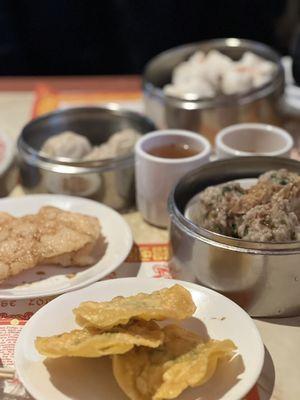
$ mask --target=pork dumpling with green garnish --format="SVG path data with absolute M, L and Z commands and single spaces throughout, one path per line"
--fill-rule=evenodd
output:
M 261 242 L 286 242 L 294 240 L 299 240 L 299 224 L 297 216 L 290 208 L 288 201 L 284 200 L 280 202 L 273 202 L 261 205 L 258 205 L 250 210 L 244 215 L 242 223 L 238 228 L 238 233 L 239 237 L 246 240 Z
M 277 185 L 284 186 L 290 183 L 293 183 L 300 180 L 300 178 L 298 174 L 293 172 L 291 172 L 285 169 L 281 169 L 277 170 L 272 170 L 267 172 L 263 174 L 259 177 L 258 182 L 270 183 L 273 184 Z
M 236 228 L 236 223 L 231 215 L 229 211 L 240 197 L 244 195 L 247 192 L 241 187 L 239 183 L 228 183 L 222 185 L 212 186 L 205 189 L 199 196 L 198 201 L 193 207 L 191 211 L 190 219 L 199 226 L 203 227 L 214 232 L 230 236 L 236 237 L 237 233 Z

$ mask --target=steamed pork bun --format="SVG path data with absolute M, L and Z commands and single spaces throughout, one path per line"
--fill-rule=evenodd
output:
M 71 131 L 66 131 L 52 137 L 47 140 L 42 147 L 41 151 L 51 157 L 61 157 L 77 159 L 81 159 L 91 152 L 92 148 L 91 144 L 86 137 L 78 134 Z

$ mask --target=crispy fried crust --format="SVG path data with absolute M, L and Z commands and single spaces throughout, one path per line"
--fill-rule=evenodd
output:
M 241 215 L 246 213 L 251 209 L 257 205 L 267 204 L 271 200 L 272 196 L 283 187 L 279 185 L 266 182 L 260 182 L 255 185 L 251 187 L 245 195 L 238 199 L 229 212 L 232 215 Z
M 35 345 L 39 353 L 50 358 L 55 358 L 65 356 L 94 357 L 98 357 L 115 354 L 122 354 L 130 350 L 135 346 L 157 347 L 162 343 L 164 335 L 157 324 L 154 322 L 137 321 L 125 327 L 117 327 L 108 332 L 92 329 L 79 329 L 59 335 L 48 337 L 36 337 Z
M 298 174 L 289 171 L 285 169 L 278 170 L 269 171 L 261 175 L 258 180 L 257 184 L 251 187 L 246 194 L 239 199 L 230 210 L 232 214 L 237 214 L 239 215 L 244 214 L 256 206 L 265 204 L 275 199 L 278 193 L 282 192 L 287 194 L 285 198 L 289 200 L 291 196 L 288 188 L 292 186 L 295 187 L 299 186 L 300 182 L 300 178 Z
M 300 178 L 298 181 L 288 184 L 285 186 L 278 192 L 274 195 L 272 201 L 275 202 L 281 203 L 288 200 L 289 204 L 290 210 L 292 210 L 297 216 L 300 220 Z
M 177 284 L 169 288 L 163 289 L 150 294 L 140 293 L 134 296 L 126 297 L 117 297 L 108 302 L 83 302 L 78 308 L 74 309 L 77 323 L 83 327 L 95 327 L 107 330 L 114 326 L 121 324 L 125 324 L 132 319 L 144 320 L 148 321 L 152 319 L 157 320 L 163 320 L 169 318 L 173 318 L 179 320 L 192 316 L 196 308 L 189 291 Z
M 170 325 L 164 328 L 165 339 L 163 345 L 156 349 L 141 348 L 135 348 L 125 354 L 113 356 L 113 373 L 119 385 L 126 394 L 132 400 L 153 400 L 172 399 L 176 397 L 189 386 L 193 387 L 202 385 L 211 378 L 215 371 L 217 366 L 218 360 L 232 355 L 236 347 L 230 340 L 219 341 L 215 340 L 210 340 L 204 343 L 199 336 L 180 327 L 175 325 Z
M 66 211 L 53 207 L 48 206 L 40 209 L 37 214 L 24 216 L 19 218 L 15 218 L 4 213 L 0 214 L 0 280 L 3 280 L 10 276 L 40 264 L 54 263 L 66 266 L 71 265 L 85 266 L 95 262 L 93 251 L 96 244 L 100 255 L 100 249 L 106 246 L 104 238 L 101 234 L 101 229 L 98 219 L 93 217 L 77 213 Z

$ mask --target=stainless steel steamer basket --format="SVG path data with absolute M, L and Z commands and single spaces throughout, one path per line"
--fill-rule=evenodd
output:
M 147 115 L 161 128 L 169 128 L 186 129 L 202 133 L 213 142 L 216 133 L 221 129 L 234 123 L 247 122 L 263 122 L 277 125 L 280 121 L 278 109 L 280 100 L 284 89 L 284 74 L 279 55 L 268 46 L 258 42 L 243 39 L 229 38 L 227 39 L 216 39 L 180 46 L 166 51 L 153 58 L 146 66 L 143 76 L 144 103 Z M 262 57 L 275 63 L 277 68 L 273 78 L 265 84 L 246 93 L 227 96 L 221 96 L 210 99 L 194 99 L 187 95 L 185 99 L 165 95 L 163 89 L 165 84 L 170 83 L 173 70 L 175 66 L 184 61 L 196 51 L 201 50 L 206 53 L 213 49 L 218 50 L 235 60 L 240 58 L 246 51 L 250 51 Z
M 132 206 L 134 202 L 134 153 L 113 159 L 90 161 L 77 161 L 65 159 L 55 159 L 44 156 L 40 153 L 40 149 L 45 141 L 50 137 L 63 131 L 70 130 L 85 136 L 95 145 L 105 142 L 114 133 L 125 128 L 132 128 L 143 134 L 155 130 L 154 124 L 147 118 L 137 113 L 125 110 L 116 104 L 110 104 L 100 107 L 85 107 L 62 110 L 47 114 L 32 121 L 25 126 L 18 141 L 18 158 L 22 183 L 26 191 L 30 193 L 51 193 L 75 195 L 91 198 L 104 203 L 118 210 L 123 210 Z
M 169 197 L 169 211 L 171 220 L 170 231 L 170 238 L 174 264 L 181 272 L 184 279 L 194 281 L 219 292 L 235 301 L 253 316 L 291 316 L 300 315 L 300 242 L 278 243 L 261 243 L 242 240 L 221 235 L 196 226 L 184 216 L 185 208 L 190 199 L 195 195 L 209 186 L 237 179 L 254 178 L 268 170 L 284 168 L 300 174 L 300 163 L 294 160 L 272 157 L 244 157 L 212 162 L 189 173 L 180 180 Z

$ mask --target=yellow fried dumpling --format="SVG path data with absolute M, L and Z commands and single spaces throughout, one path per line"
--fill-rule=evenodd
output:
M 128 323 L 131 319 L 135 319 L 148 321 L 153 319 L 156 320 L 163 320 L 169 318 L 181 320 L 192 316 L 196 308 L 189 291 L 177 284 L 172 287 L 153 292 L 150 294 L 140 293 L 134 296 L 126 297 L 116 297 L 110 301 L 106 302 L 83 302 L 74 311 L 76 318 L 76 322 L 83 327 L 95 327 L 100 329 L 107 330 L 116 325 Z
M 135 346 L 141 346 L 158 347 L 163 341 L 163 333 L 159 327 L 155 322 L 136 321 L 124 327 L 115 327 L 109 332 L 105 332 L 95 329 L 79 329 L 68 332 L 62 334 L 49 337 L 37 337 L 35 343 L 36 348 L 40 354 L 50 358 L 54 358 L 66 356 L 93 357 L 98 357 L 115 354 L 122 354 L 130 350 Z
M 172 399 L 177 397 L 184 390 L 188 387 L 194 387 L 203 385 L 205 383 L 212 377 L 216 370 L 218 361 L 227 357 L 231 356 L 233 352 L 236 348 L 234 344 L 231 340 L 225 340 L 221 341 L 215 340 L 211 340 L 206 343 L 199 344 L 192 350 L 174 360 L 171 360 L 164 365 L 164 372 L 162 378 L 163 382 L 154 395 L 152 400 Z
M 199 336 L 175 325 L 171 325 L 164 328 L 165 339 L 164 344 L 155 349 L 151 349 L 144 347 L 135 348 L 124 355 L 113 355 L 113 373 L 120 387 L 131 400 L 154 400 L 171 399 L 175 398 L 184 390 L 188 387 L 200 386 L 210 379 L 216 370 L 218 360 L 231 355 L 236 348 L 232 341 L 228 340 L 221 341 L 211 340 L 207 342 L 203 342 Z

